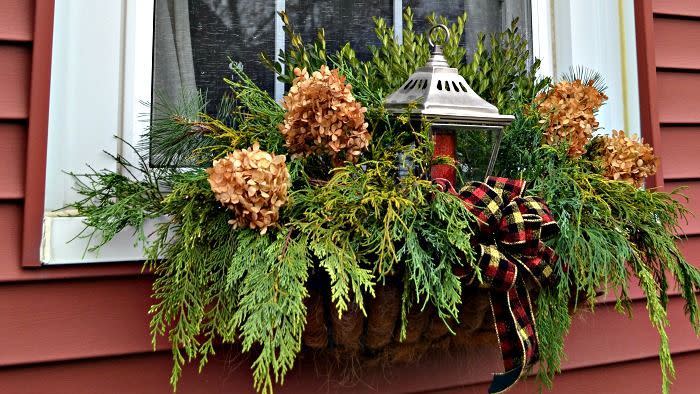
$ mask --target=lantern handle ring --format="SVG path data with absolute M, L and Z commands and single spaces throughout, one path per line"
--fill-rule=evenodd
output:
M 444 24 L 436 24 L 429 30 L 428 35 L 428 41 L 431 47 L 435 48 L 441 46 L 439 45 L 434 43 L 431 37 L 433 32 L 437 29 L 441 29 L 445 32 L 446 36 L 444 42 L 445 45 L 449 40 L 450 36 L 450 31 L 448 27 Z

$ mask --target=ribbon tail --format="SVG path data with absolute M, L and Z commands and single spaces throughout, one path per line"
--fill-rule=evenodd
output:
M 502 393 L 508 390 L 518 381 L 520 377 L 523 373 L 523 365 L 522 365 L 503 373 L 494 374 L 493 379 L 489 387 L 488 392 L 490 394 L 497 394 Z
M 501 349 L 505 373 L 494 374 L 492 382 L 489 388 L 489 393 L 493 394 L 505 392 L 513 386 L 527 371 L 530 365 L 537 360 L 537 340 L 531 312 L 529 298 L 525 289 L 519 291 L 517 285 L 506 292 L 490 292 L 490 303 L 494 319 L 499 345 Z

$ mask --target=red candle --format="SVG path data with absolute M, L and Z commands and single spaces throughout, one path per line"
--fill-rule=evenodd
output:
M 445 156 L 456 159 L 456 135 L 452 132 L 447 132 L 435 131 L 433 135 L 435 146 L 434 157 Z M 440 178 L 448 180 L 452 185 L 456 185 L 456 169 L 454 166 L 445 164 L 436 164 L 431 167 L 431 178 L 436 179 Z

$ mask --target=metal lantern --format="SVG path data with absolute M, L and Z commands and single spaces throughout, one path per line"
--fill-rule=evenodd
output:
M 446 32 L 445 43 L 449 38 L 449 29 L 441 24 L 432 27 L 427 38 L 433 50 L 427 64 L 415 71 L 401 87 L 386 98 L 385 105 L 388 111 L 397 114 L 406 112 L 411 107 L 411 115 L 415 121 L 430 121 L 431 130 L 435 143 L 435 156 L 450 156 L 456 160 L 457 166 L 463 176 L 471 180 L 477 179 L 482 180 L 491 174 L 495 163 L 504 128 L 515 119 L 512 115 L 499 114 L 498 109 L 475 93 L 456 69 L 449 66 L 443 54 L 441 46 L 434 43 L 430 37 L 435 29 L 442 29 Z M 435 165 L 431 170 L 431 178 L 444 178 L 455 184 L 457 170 L 451 165 Z

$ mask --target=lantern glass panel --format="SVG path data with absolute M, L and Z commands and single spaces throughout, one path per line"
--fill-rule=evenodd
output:
M 443 125 L 435 124 L 432 129 L 434 134 L 447 132 L 454 133 L 455 137 L 456 182 L 456 186 L 460 188 L 466 183 L 472 181 L 482 181 L 492 174 L 501 140 L 503 128 L 499 126 L 467 125 Z

